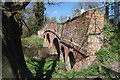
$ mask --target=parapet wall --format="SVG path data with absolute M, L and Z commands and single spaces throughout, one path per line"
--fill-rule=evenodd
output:
M 68 71 L 74 69 L 72 70 L 77 70 L 81 69 L 86 68 L 93 63 L 94 59 L 96 58 L 95 53 L 98 49 L 99 50 L 102 45 L 103 36 L 104 20 L 104 12 L 102 11 L 97 11 L 93 10 L 95 11 L 90 11 L 86 12 L 79 16 L 67 21 L 67 22 L 61 24 L 53 23 L 47 24 L 41 32 L 40 30 L 38 36 L 42 38 L 44 38 L 44 47 L 48 47 L 51 48 L 51 53 L 56 54 L 58 54 L 58 57 L 60 57 L 60 60 L 65 62 L 66 68 Z

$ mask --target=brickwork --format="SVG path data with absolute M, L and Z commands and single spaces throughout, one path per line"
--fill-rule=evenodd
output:
M 88 11 L 90 12 L 86 12 L 79 16 L 67 21 L 67 22 L 61 24 L 55 23 L 51 23 L 46 25 L 43 30 L 39 31 L 38 34 L 39 37 L 44 38 L 44 47 L 49 47 L 51 50 L 52 54 L 60 54 L 60 60 L 64 62 L 65 62 L 66 68 L 68 71 L 73 70 L 77 70 L 85 68 L 89 68 L 87 67 L 92 64 L 96 57 L 95 54 L 96 51 L 99 50 L 102 45 L 103 36 L 104 20 L 104 12 L 100 11 Z M 55 38 L 57 42 L 54 41 Z

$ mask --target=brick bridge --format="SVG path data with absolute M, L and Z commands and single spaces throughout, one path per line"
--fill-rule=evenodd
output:
M 104 19 L 104 13 L 103 11 L 91 10 L 92 11 L 87 11 L 82 14 L 81 15 L 74 18 L 63 23 L 51 23 L 46 25 L 42 30 L 38 31 L 38 35 L 39 37 L 44 39 L 43 46 L 44 47 L 48 47 L 50 50 L 51 51 L 50 54 L 57 54 L 59 59 L 60 60 L 64 62 L 66 67 L 67 71 L 74 70 L 78 70 L 88 68 L 88 66 L 92 64 L 95 61 L 96 57 L 95 52 L 100 49 L 100 48 L 103 43 L 102 44 L 103 37 Z

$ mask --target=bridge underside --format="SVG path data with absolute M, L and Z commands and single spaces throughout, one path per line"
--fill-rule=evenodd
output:
M 86 68 L 94 62 L 96 58 L 95 52 L 100 49 L 100 48 L 103 43 L 102 44 L 103 37 L 104 19 L 104 12 L 100 11 L 88 11 L 79 16 L 67 21 L 67 22 L 61 24 L 55 23 L 51 23 L 46 25 L 42 30 L 38 32 L 38 36 L 41 38 L 44 38 L 44 41 L 43 46 L 46 47 L 50 48 L 51 52 L 51 54 L 57 54 L 58 56 L 58 60 L 60 60 L 64 62 L 67 70 L 69 71 L 72 70 L 78 70 Z

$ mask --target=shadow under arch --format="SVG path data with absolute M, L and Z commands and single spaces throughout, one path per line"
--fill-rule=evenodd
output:
M 70 51 L 68 54 L 70 62 L 71 67 L 72 69 L 75 63 L 75 61 L 74 57 L 73 52 Z
M 49 43 L 50 43 L 50 36 L 48 32 L 46 36 L 46 37 Z
M 58 54 L 57 60 L 59 60 L 60 56 L 60 50 L 59 43 L 57 38 L 54 38 L 53 43 L 54 44 Z
M 61 50 L 63 55 L 64 61 L 65 63 L 65 51 L 63 46 L 61 46 Z

